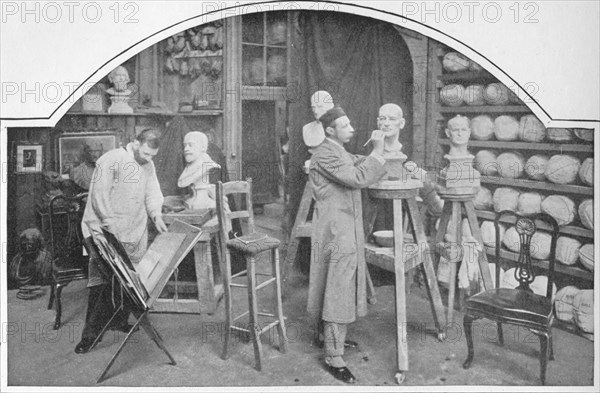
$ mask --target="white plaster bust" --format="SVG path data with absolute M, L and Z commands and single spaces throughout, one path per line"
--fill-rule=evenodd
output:
M 404 153 L 401 152 L 402 148 L 402 144 L 399 141 L 399 137 L 400 131 L 405 127 L 405 121 L 402 109 L 397 104 L 389 103 L 380 107 L 377 122 L 378 129 L 384 132 L 384 158 L 405 157 Z
M 469 140 L 471 133 L 469 118 L 459 115 L 457 115 L 448 121 L 445 133 L 450 141 L 450 148 L 447 156 L 452 158 L 465 157 L 469 157 L 471 156 L 467 149 Z
M 132 113 L 133 109 L 127 103 L 129 96 L 132 92 L 128 87 L 128 83 L 130 82 L 128 72 L 124 66 L 118 66 L 107 76 L 113 86 L 106 91 L 110 96 L 112 105 L 108 108 L 108 113 Z
M 334 107 L 333 98 L 327 91 L 316 91 L 311 97 L 311 108 L 315 120 L 305 125 L 302 130 L 303 142 L 310 148 L 315 147 L 321 144 L 325 138 L 325 133 L 319 119 L 326 112 Z
M 209 173 L 211 169 L 221 167 L 207 154 L 208 142 L 208 138 L 203 132 L 193 131 L 186 134 L 184 138 L 184 157 L 187 164 L 180 176 L 178 180 L 178 187 L 184 188 L 190 186 L 192 190 L 193 195 L 185 200 L 186 207 L 193 210 L 212 208 L 216 208 L 215 193 L 215 185 L 209 183 Z

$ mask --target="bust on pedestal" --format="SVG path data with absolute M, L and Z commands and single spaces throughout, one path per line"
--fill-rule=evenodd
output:
M 473 162 L 474 156 L 469 153 L 467 148 L 471 132 L 470 127 L 469 118 L 458 115 L 448 121 L 445 133 L 450 141 L 450 146 L 449 153 L 443 157 L 449 162 L 446 167 L 441 170 L 438 180 L 439 192 L 441 194 L 445 193 L 463 195 L 476 193 L 480 185 L 480 173 L 473 168 Z
M 208 139 L 203 132 L 193 131 L 186 134 L 184 138 L 184 156 L 187 164 L 180 176 L 178 180 L 178 188 L 191 187 L 193 195 L 184 201 L 186 208 L 193 210 L 216 208 L 215 191 L 215 185 L 209 183 L 209 173 L 211 169 L 220 167 L 207 153 L 208 143 Z
M 109 81 L 114 85 L 105 92 L 110 95 L 111 105 L 108 109 L 108 113 L 133 113 L 133 109 L 129 106 L 127 102 L 132 91 L 128 89 L 128 84 L 130 81 L 128 71 L 122 66 L 117 66 L 108 76 Z

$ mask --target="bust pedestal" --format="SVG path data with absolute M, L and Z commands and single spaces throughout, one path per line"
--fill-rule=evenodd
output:
M 187 208 L 191 210 L 210 209 L 216 209 L 216 201 L 210 197 L 208 192 L 209 188 L 203 186 L 199 187 L 192 186 L 193 195 L 185 200 L 184 204 Z
M 128 105 L 129 96 L 130 92 L 118 92 L 113 94 L 109 93 L 111 102 L 111 106 L 108 109 L 108 113 L 115 113 L 126 114 L 133 113 L 133 109 Z
M 448 165 L 441 170 L 437 180 L 438 190 L 439 194 L 449 194 L 462 195 L 475 194 L 480 187 L 480 174 L 477 170 L 473 168 L 474 155 L 456 156 L 445 155 L 444 158 L 448 161 Z

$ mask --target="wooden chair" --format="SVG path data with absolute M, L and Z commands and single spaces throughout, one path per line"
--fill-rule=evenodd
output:
M 217 213 L 220 230 L 219 238 L 221 258 L 221 269 L 223 278 L 226 327 L 222 359 L 228 359 L 232 331 L 242 332 L 250 334 L 254 347 L 256 369 L 260 372 L 262 354 L 261 335 L 277 326 L 279 338 L 279 348 L 284 354 L 287 349 L 287 340 L 282 305 L 281 276 L 279 262 L 279 240 L 255 231 L 253 209 L 251 197 L 252 189 L 251 178 L 246 181 L 218 182 L 216 188 Z M 259 312 L 257 291 L 271 284 L 276 286 L 274 300 L 276 314 Z M 247 311 L 237 316 L 233 316 L 232 294 L 232 288 L 247 288 L 249 307 Z M 231 219 L 247 218 L 248 229 L 247 234 L 229 239 L 229 228 L 231 228 Z M 242 254 L 246 263 L 246 269 L 232 275 L 230 252 L 234 250 Z M 270 251 L 271 273 L 258 273 L 256 267 L 258 254 Z M 224 198 L 233 194 L 242 194 L 243 200 L 239 210 L 231 212 L 224 205 Z M 250 316 L 248 329 L 234 324 L 246 315 Z M 259 317 L 269 317 L 269 322 L 263 328 L 259 321 Z M 240 278 L 246 275 L 246 283 L 242 283 L 235 278 Z M 268 278 L 259 282 L 258 277 L 268 276 Z M 241 210 L 242 205 L 246 210 Z
M 474 353 L 472 331 L 473 320 L 484 318 L 497 322 L 498 338 L 501 346 L 504 342 L 502 328 L 502 323 L 507 323 L 527 328 L 539 337 L 540 343 L 540 378 L 543 386 L 545 383 L 546 369 L 548 357 L 553 360 L 552 330 L 553 318 L 553 279 L 555 259 L 555 251 L 559 228 L 554 218 L 544 213 L 524 217 L 508 210 L 498 213 L 495 219 L 496 243 L 495 251 L 496 261 L 496 269 L 495 288 L 481 292 L 466 300 L 466 313 L 463 321 L 468 349 L 468 357 L 462 366 L 467 370 L 471 365 Z M 515 221 L 515 226 L 520 238 L 520 246 L 519 257 L 515 271 L 515 277 L 519 283 L 518 288 L 512 289 L 499 287 L 500 279 L 500 234 L 499 223 L 506 217 L 512 217 Z M 532 236 L 538 228 L 537 222 L 545 223 L 544 229 L 552 229 L 552 237 L 548 265 L 548 279 L 545 297 L 531 291 L 530 285 L 535 279 L 531 258 L 531 242 Z
M 84 253 L 84 243 L 81 231 L 81 222 L 87 198 L 87 193 L 82 193 L 74 196 L 57 195 L 50 200 L 49 206 L 50 239 L 52 251 L 52 279 L 48 309 L 51 309 L 54 303 L 56 310 L 54 327 L 56 331 L 61 325 L 62 309 L 61 294 L 64 287 L 74 280 L 88 278 L 88 257 Z

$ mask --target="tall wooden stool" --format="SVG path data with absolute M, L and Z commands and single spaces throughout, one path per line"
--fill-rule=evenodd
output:
M 217 213 L 220 228 L 221 268 L 223 276 L 226 322 L 224 346 L 222 356 L 224 360 L 228 358 L 231 334 L 233 330 L 249 333 L 254 344 L 255 366 L 259 372 L 262 368 L 261 360 L 262 354 L 261 335 L 276 327 L 278 331 L 280 352 L 287 352 L 287 340 L 282 305 L 281 279 L 278 248 L 280 241 L 265 234 L 255 232 L 252 202 L 251 198 L 252 190 L 251 178 L 246 181 L 218 182 L 216 187 Z M 271 313 L 258 312 L 258 301 L 257 291 L 271 284 L 275 286 L 275 314 Z M 249 307 L 247 311 L 237 316 L 233 316 L 232 294 L 231 288 L 247 288 Z M 248 234 L 228 240 L 228 230 L 231 226 L 231 220 L 238 218 L 248 218 Z M 245 210 L 230 212 L 225 209 L 223 201 L 229 194 L 242 194 L 245 198 Z M 246 269 L 231 276 L 230 250 L 235 250 L 243 254 L 246 262 Z M 256 267 L 258 254 L 269 250 L 271 265 L 271 273 L 258 273 Z M 234 323 L 247 315 L 249 315 L 249 323 L 248 328 L 239 327 Z M 242 284 L 232 281 L 246 273 L 248 283 Z M 261 328 L 258 317 L 267 317 L 271 321 Z M 260 283 L 257 279 L 260 275 L 269 277 Z
M 455 193 L 441 189 L 437 192 L 444 201 L 444 205 L 438 229 L 435 238 L 435 249 L 440 250 L 443 248 L 444 236 L 451 220 L 455 228 L 455 241 L 457 245 L 461 245 L 463 207 L 466 213 L 471 232 L 479 244 L 483 245 L 480 229 L 474 207 L 473 203 L 474 193 L 466 194 Z M 450 275 L 447 318 L 448 324 L 453 322 L 454 303 L 456 288 L 457 263 L 461 261 L 455 260 L 449 260 L 450 271 Z M 485 251 L 479 252 L 478 262 L 484 285 L 486 290 L 492 288 L 492 282 Z M 439 251 L 436 255 L 436 270 L 439 265 L 440 255 Z

